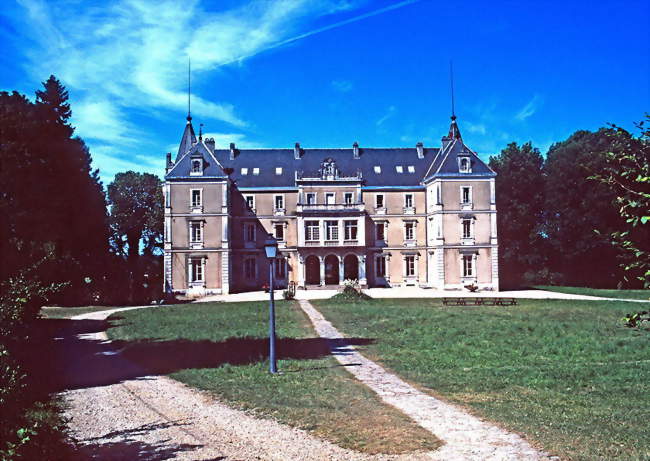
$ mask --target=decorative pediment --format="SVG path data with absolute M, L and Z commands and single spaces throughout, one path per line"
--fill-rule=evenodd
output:
M 339 176 L 339 170 L 336 164 L 335 160 L 330 157 L 325 159 L 321 164 L 319 171 L 319 175 L 323 180 L 332 179 L 337 179 Z

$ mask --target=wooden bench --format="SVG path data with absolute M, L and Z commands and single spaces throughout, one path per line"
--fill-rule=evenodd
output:
M 517 302 L 515 298 L 489 297 L 445 297 L 443 300 L 443 305 L 462 306 L 506 306 L 517 305 Z

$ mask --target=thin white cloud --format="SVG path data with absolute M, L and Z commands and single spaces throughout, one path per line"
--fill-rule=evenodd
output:
M 380 126 L 384 124 L 387 120 L 393 116 L 396 111 L 396 107 L 392 104 L 387 110 L 387 112 L 380 118 L 376 121 L 376 126 Z
M 139 133 L 130 126 L 124 112 L 110 102 L 105 100 L 96 100 L 84 99 L 74 105 L 73 117 L 72 122 L 76 129 L 76 134 L 87 140 L 95 140 L 122 145 L 132 144 L 136 141 Z
M 342 93 L 346 93 L 352 90 L 353 86 L 353 83 L 349 80 L 340 79 L 336 79 L 331 82 L 331 86 L 337 91 Z
M 535 114 L 542 102 L 541 97 L 536 93 L 529 102 L 515 115 L 515 119 L 520 121 L 524 121 L 528 118 Z
M 468 132 L 473 133 L 481 134 L 483 135 L 487 133 L 487 130 L 485 125 L 481 123 L 476 124 L 468 121 L 464 121 L 463 124 L 463 129 L 466 129 Z

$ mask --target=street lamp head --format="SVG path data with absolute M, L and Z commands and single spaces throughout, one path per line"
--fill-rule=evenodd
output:
M 269 259 L 275 259 L 277 256 L 278 244 L 276 239 L 269 234 L 264 246 L 265 250 L 266 256 Z

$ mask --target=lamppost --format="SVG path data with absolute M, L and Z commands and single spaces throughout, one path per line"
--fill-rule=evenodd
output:
M 277 240 L 270 235 L 265 242 L 265 247 L 266 256 L 269 260 L 269 291 L 270 295 L 269 318 L 269 369 L 270 373 L 275 374 L 277 373 L 275 342 L 275 321 L 274 298 L 273 264 L 277 254 L 278 247 Z

